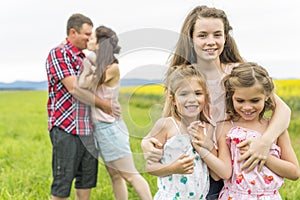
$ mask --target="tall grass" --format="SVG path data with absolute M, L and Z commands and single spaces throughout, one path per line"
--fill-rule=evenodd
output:
M 0 96 L 0 199 L 7 200 L 42 199 L 50 199 L 50 185 L 52 180 L 51 161 L 51 144 L 47 127 L 47 117 L 46 110 L 47 92 L 43 91 L 1 91 Z M 153 195 L 156 190 L 156 177 L 150 175 L 144 172 L 145 162 L 140 145 L 141 140 L 149 131 L 156 120 L 160 117 L 164 99 L 162 96 L 163 92 L 162 87 L 155 86 L 158 92 L 154 94 L 148 92 L 152 88 L 148 86 L 147 93 L 143 93 L 141 89 L 131 88 L 125 88 L 120 95 L 120 101 L 122 106 L 123 116 L 131 135 L 130 140 L 136 167 L 147 180 L 151 188 Z M 292 95 L 288 93 L 280 93 L 285 82 L 276 82 L 278 90 L 278 94 L 291 106 L 293 113 L 289 131 L 293 145 L 299 160 L 300 158 L 300 139 L 299 135 L 300 131 L 300 120 L 299 116 L 300 94 Z M 91 200 L 102 199 L 109 200 L 114 198 L 109 177 L 101 161 L 100 160 L 97 187 L 92 190 Z M 283 199 L 300 199 L 300 180 L 296 181 L 285 180 L 285 184 L 280 191 Z M 139 199 L 132 187 L 128 186 L 129 190 L 129 199 Z M 284 87 L 284 90 L 293 91 L 293 85 Z M 70 199 L 74 199 L 74 190 L 72 190 Z

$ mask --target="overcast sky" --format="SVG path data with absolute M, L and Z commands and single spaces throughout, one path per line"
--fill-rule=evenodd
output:
M 203 4 L 223 9 L 227 14 L 233 29 L 233 34 L 242 55 L 246 60 L 257 62 L 268 69 L 273 78 L 300 78 L 300 14 L 299 10 L 300 1 L 296 0 L 281 1 L 277 0 L 245 0 L 241 1 L 233 0 L 128 0 L 124 1 L 118 0 L 42 0 L 2 0 L 0 4 L 0 21 L 1 25 L 0 50 L 0 82 L 11 82 L 17 80 L 46 81 L 45 62 L 49 50 L 61 42 L 66 36 L 66 21 L 72 13 L 83 13 L 92 19 L 95 27 L 99 25 L 105 25 L 114 29 L 119 34 L 122 51 L 119 57 L 122 77 L 142 77 L 153 78 L 162 76 L 162 69 L 166 67 L 165 62 L 175 45 L 177 37 L 185 17 L 195 6 Z

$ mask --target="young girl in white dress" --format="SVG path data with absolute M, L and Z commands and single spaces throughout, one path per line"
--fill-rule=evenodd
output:
M 209 189 L 209 175 L 208 168 L 199 155 L 199 152 L 195 151 L 192 145 L 192 139 L 188 133 L 187 127 L 193 122 L 200 120 L 202 125 L 201 132 L 211 131 L 212 127 L 204 114 L 203 110 L 208 104 L 209 99 L 205 79 L 195 67 L 191 65 L 183 65 L 175 67 L 173 72 L 169 75 L 168 79 L 171 84 L 166 86 L 170 92 L 166 98 L 169 98 L 170 115 L 159 119 L 155 124 L 149 134 L 159 140 L 163 145 L 163 156 L 160 163 L 151 162 L 147 162 L 146 167 L 147 171 L 151 174 L 158 176 L 158 191 L 153 199 L 160 200 L 187 199 L 205 199 Z

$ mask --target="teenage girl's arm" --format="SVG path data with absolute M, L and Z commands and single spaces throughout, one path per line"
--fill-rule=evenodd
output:
M 217 133 L 218 143 L 218 156 L 213 153 L 209 153 L 209 151 L 200 146 L 194 145 L 194 147 L 196 150 L 200 155 L 209 168 L 211 172 L 211 176 L 216 180 L 225 179 L 229 179 L 232 175 L 232 165 L 230 152 L 226 142 L 226 135 L 232 124 L 224 122 L 226 123 L 220 122 L 217 126 L 216 135 Z
M 244 147 L 249 145 L 249 150 L 240 157 L 239 162 L 246 160 L 241 169 L 242 170 L 246 169 L 247 173 L 248 172 L 255 168 L 259 163 L 259 172 L 265 163 L 268 156 L 271 145 L 288 127 L 290 121 L 291 111 L 289 107 L 276 95 L 274 93 L 276 103 L 276 107 L 273 113 L 268 127 L 261 138 L 257 139 L 250 139 L 243 142 L 238 145 L 238 147 Z
M 293 180 L 297 180 L 299 178 L 300 174 L 299 164 L 295 153 L 291 144 L 290 138 L 287 129 L 278 139 L 277 144 L 281 149 L 281 158 L 276 158 L 275 156 L 269 155 L 266 161 L 265 165 L 271 170 L 280 176 Z
M 146 162 L 146 170 L 149 174 L 157 176 L 166 176 L 172 174 L 189 174 L 193 172 L 194 166 L 194 157 L 187 155 L 183 154 L 176 160 L 173 163 L 169 164 L 163 164 L 159 162 Z M 170 126 L 167 118 L 162 118 L 157 121 L 152 129 L 148 135 L 151 137 L 156 138 L 162 145 L 166 142 L 168 135 L 168 131 L 170 131 Z

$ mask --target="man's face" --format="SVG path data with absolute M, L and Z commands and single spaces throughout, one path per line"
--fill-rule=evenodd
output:
M 83 50 L 87 48 L 87 43 L 88 43 L 90 38 L 92 34 L 93 25 L 92 27 L 91 25 L 84 23 L 86 24 L 83 24 L 79 32 L 78 32 L 74 29 L 72 29 L 70 34 L 69 37 L 71 43 L 80 50 Z

